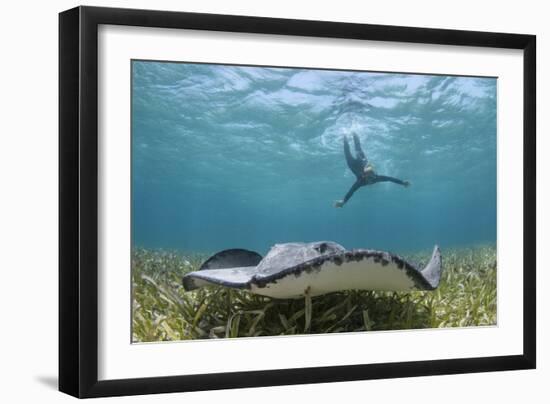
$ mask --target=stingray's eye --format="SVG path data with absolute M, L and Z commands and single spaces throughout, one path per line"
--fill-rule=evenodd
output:
M 323 253 L 327 250 L 327 245 L 326 243 L 322 243 L 315 247 L 315 248 L 318 252 Z

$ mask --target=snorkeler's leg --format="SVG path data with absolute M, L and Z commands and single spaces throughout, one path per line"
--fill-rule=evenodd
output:
M 354 132 L 353 137 L 356 153 L 357 159 L 359 160 L 363 160 L 366 166 L 367 160 L 366 156 L 362 149 L 359 138 L 358 137 Z
M 350 169 L 355 175 L 359 179 L 362 175 L 364 164 L 363 160 L 360 158 L 354 158 L 351 153 L 349 143 L 347 137 L 348 136 L 344 136 L 344 152 L 347 164 Z
M 355 161 L 355 160 L 351 153 L 349 144 L 348 139 L 346 135 L 344 135 L 344 152 L 347 164 L 351 171 L 354 171 Z
M 353 160 L 353 156 L 351 154 L 349 143 L 347 135 L 344 135 L 344 151 L 346 159 L 348 162 L 352 160 Z

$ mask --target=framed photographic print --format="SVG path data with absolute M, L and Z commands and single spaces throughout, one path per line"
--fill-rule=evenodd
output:
M 525 35 L 174 12 L 80 7 L 60 13 L 60 337 L 59 390 L 78 397 L 93 397 L 535 368 L 535 36 Z

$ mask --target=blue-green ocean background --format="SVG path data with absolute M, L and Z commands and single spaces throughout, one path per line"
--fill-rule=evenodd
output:
M 251 67 L 205 64 L 132 61 L 132 234 L 134 246 L 209 253 L 226 248 L 241 247 L 265 253 L 275 242 L 333 240 L 349 248 L 371 248 L 401 252 L 431 249 L 435 243 L 444 248 L 496 243 L 496 79 L 285 68 Z M 412 184 L 408 189 L 388 182 L 361 188 L 342 210 L 333 207 L 334 201 L 343 197 L 356 178 L 347 167 L 343 152 L 343 135 L 359 135 L 366 154 L 378 173 L 409 180 Z

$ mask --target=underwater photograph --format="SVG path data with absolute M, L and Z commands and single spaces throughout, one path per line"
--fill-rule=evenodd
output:
M 497 325 L 497 78 L 383 72 L 131 60 L 131 225 L 132 339 L 133 343 L 206 339 L 485 326 Z

